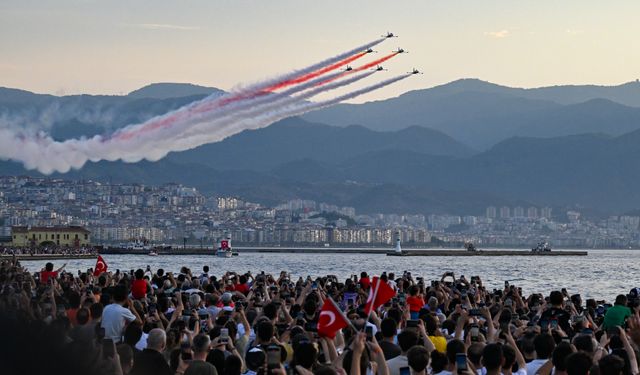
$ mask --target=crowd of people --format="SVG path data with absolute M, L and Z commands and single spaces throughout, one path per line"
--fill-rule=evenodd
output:
M 24 247 L 0 246 L 0 255 L 88 255 L 97 254 L 98 252 L 96 248 L 89 246 L 74 247 L 64 246 L 53 246 Z
M 29 272 L 15 259 L 0 262 L 0 346 L 0 373 L 5 374 L 68 374 L 289 375 L 339 375 L 561 374 L 638 374 L 638 349 L 640 345 L 640 320 L 637 290 L 615 297 L 614 304 L 587 299 L 562 289 L 543 294 L 524 291 L 516 285 L 505 283 L 504 288 L 488 290 L 479 275 L 468 278 L 448 272 L 433 281 L 407 274 L 384 273 L 373 279 L 364 272 L 344 280 L 334 276 L 292 278 L 285 270 L 279 274 L 225 272 L 204 267 L 196 272 L 184 267 L 177 273 L 151 268 L 95 274 L 93 269 L 70 273 L 49 263 L 41 270 Z M 335 303 L 350 323 L 334 335 L 318 334 L 323 304 Z M 368 312 L 363 306 L 374 298 L 380 282 L 392 289 L 395 296 Z

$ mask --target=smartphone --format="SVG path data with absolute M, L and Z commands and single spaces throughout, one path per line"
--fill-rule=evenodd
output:
M 477 308 L 474 308 L 469 310 L 469 315 L 472 316 L 480 316 L 482 315 L 481 310 Z
M 467 357 L 465 353 L 457 353 L 456 356 L 456 369 L 459 371 L 466 371 L 467 369 Z
M 281 357 L 281 349 L 279 345 L 269 345 L 267 348 L 267 365 L 269 369 L 274 369 L 280 367 L 281 361 L 280 363 Z
M 554 320 L 556 319 L 550 321 L 550 326 L 552 330 L 555 329 L 557 329 L 558 325 L 558 320 Z
M 471 341 L 476 342 L 474 341 L 478 341 L 479 335 L 479 327 L 476 325 L 472 325 L 470 329 L 470 331 Z
M 409 375 L 411 374 L 410 369 L 410 367 L 401 367 L 399 370 L 399 374 L 402 375 Z
M 508 288 L 509 286 L 509 281 L 505 281 L 504 284 L 505 288 Z
M 183 361 L 188 361 L 192 360 L 192 354 L 191 350 L 190 345 L 189 343 L 182 343 L 181 346 L 181 357 Z
M 227 328 L 221 328 L 220 333 L 220 343 L 222 343 L 227 344 L 229 341 L 229 332 Z
M 367 341 L 372 341 L 373 337 L 373 327 L 369 326 L 366 326 L 365 330 Z
M 104 338 L 102 341 L 103 358 L 106 359 L 113 358 L 115 354 L 115 345 L 112 339 L 110 338 Z
M 419 326 L 419 320 L 417 319 L 409 319 L 411 320 L 407 320 L 407 328 L 414 328 Z
M 509 330 L 510 322 L 505 321 L 501 321 L 503 322 L 500 322 L 499 327 L 501 331 L 505 332 Z
M 546 331 L 547 330 L 549 326 L 549 322 L 546 320 L 540 320 L 539 323 L 542 331 Z

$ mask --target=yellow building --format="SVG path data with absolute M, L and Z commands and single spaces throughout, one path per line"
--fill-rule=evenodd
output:
M 90 244 L 90 232 L 84 228 L 79 226 L 70 226 L 66 227 L 12 227 L 12 245 L 22 247 L 44 246 L 51 245 L 74 247 L 86 246 Z

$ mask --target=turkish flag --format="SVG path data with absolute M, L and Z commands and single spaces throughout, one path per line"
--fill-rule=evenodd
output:
M 384 282 L 380 282 L 379 277 L 374 277 L 371 282 L 371 286 L 368 298 L 363 311 L 367 312 L 377 308 L 393 298 L 397 294 L 388 284 Z
M 335 338 L 336 334 L 339 330 L 348 326 L 349 322 L 344 316 L 341 310 L 338 308 L 333 300 L 328 298 L 323 305 L 319 315 L 317 330 L 320 337 L 327 337 L 332 339 Z
M 221 243 L 221 249 L 227 249 L 229 246 L 229 244 L 227 240 L 222 240 Z
M 95 276 L 99 276 L 101 274 L 105 272 L 107 272 L 107 265 L 103 258 L 99 255 L 97 260 L 93 275 Z

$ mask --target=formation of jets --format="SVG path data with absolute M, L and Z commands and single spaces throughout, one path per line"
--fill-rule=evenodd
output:
M 387 38 L 394 38 L 399 37 L 391 32 L 387 32 L 384 36 L 383 34 L 382 37 Z M 397 54 L 408 53 L 408 51 L 407 51 L 402 48 L 398 47 L 395 51 L 391 51 Z M 416 75 L 417 74 L 424 74 L 417 69 L 413 68 L 412 71 L 408 72 L 408 74 Z M 370 70 L 377 71 L 384 71 L 388 70 L 384 68 L 383 67 L 379 65 L 375 68 Z M 348 72 L 353 70 L 352 66 L 347 65 L 343 71 Z M 364 51 L 366 53 L 372 53 L 377 52 L 370 48 L 369 48 Z

